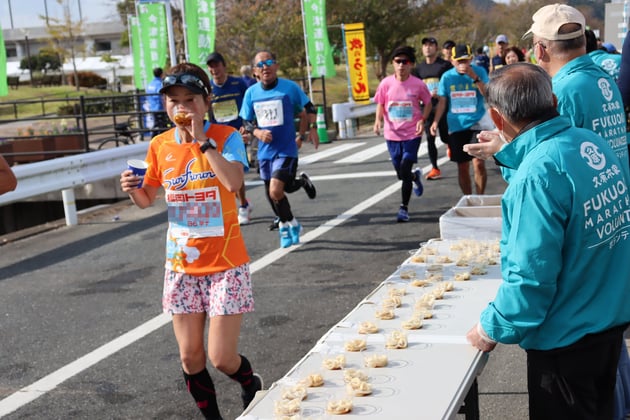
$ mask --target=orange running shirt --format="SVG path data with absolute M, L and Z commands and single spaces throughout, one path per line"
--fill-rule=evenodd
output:
M 249 262 L 249 258 L 239 226 L 235 193 L 230 192 L 220 183 L 208 161 L 199 149 L 198 143 L 181 143 L 177 142 L 176 127 L 153 138 L 145 160 L 150 164 L 143 182 L 154 187 L 162 186 L 165 190 L 165 197 L 168 207 L 168 225 L 165 269 L 197 276 L 221 272 Z M 245 155 L 243 143 L 237 131 L 231 127 L 211 123 L 206 131 L 206 136 L 216 141 L 218 152 L 223 153 L 227 140 L 239 142 Z M 240 152 L 229 156 L 240 158 Z

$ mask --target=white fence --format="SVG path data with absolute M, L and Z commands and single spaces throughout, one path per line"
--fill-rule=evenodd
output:
M 74 192 L 74 188 L 91 183 L 110 179 L 119 175 L 127 166 L 127 159 L 144 159 L 150 142 L 139 142 L 141 143 L 126 146 L 69 156 L 45 161 L 16 166 L 12 168 L 18 180 L 18 185 L 16 190 L 0 196 L 0 206 L 23 200 L 47 193 L 61 192 L 67 225 L 76 225 L 78 220 Z

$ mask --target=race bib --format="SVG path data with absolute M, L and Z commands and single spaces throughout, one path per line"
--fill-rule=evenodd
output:
M 412 121 L 413 113 L 413 107 L 411 101 L 392 101 L 388 103 L 388 109 L 389 119 L 393 122 L 401 122 Z
M 451 92 L 450 96 L 451 102 L 451 112 L 456 114 L 467 113 L 472 113 L 476 112 L 477 108 L 477 92 L 474 90 L 467 90 L 465 91 L 455 91 Z
M 180 191 L 170 190 L 166 190 L 166 200 L 168 208 L 168 212 L 169 232 L 171 236 L 178 238 L 191 238 L 214 237 L 224 236 L 224 223 L 219 190 L 218 186 L 206 188 Z
M 254 109 L 259 127 L 271 127 L 282 126 L 284 123 L 282 101 L 281 99 L 272 100 L 261 102 L 256 102 L 254 105 Z
M 235 100 L 229 100 L 213 103 L 212 107 L 214 116 L 216 121 L 220 123 L 224 123 L 236 120 L 238 117 L 238 109 L 237 104 Z

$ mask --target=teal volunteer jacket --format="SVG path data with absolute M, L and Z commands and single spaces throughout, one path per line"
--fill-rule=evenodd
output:
M 481 326 L 492 339 L 505 344 L 518 344 L 525 349 L 547 350 L 570 345 L 589 333 L 599 332 L 630 321 L 630 263 L 630 197 L 627 190 L 628 159 L 621 161 L 600 136 L 589 130 L 573 127 L 568 117 L 557 116 L 523 132 L 496 154 L 497 160 L 513 170 L 502 200 L 503 221 L 501 245 L 503 281 L 494 300 L 481 314 Z

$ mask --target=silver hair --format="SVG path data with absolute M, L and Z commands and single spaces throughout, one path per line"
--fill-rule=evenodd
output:
M 489 107 L 495 108 L 509 121 L 513 123 L 530 122 L 555 109 L 551 79 L 545 70 L 538 66 L 533 64 L 521 62 L 502 67 L 491 73 L 490 80 L 486 88 L 486 101 Z

